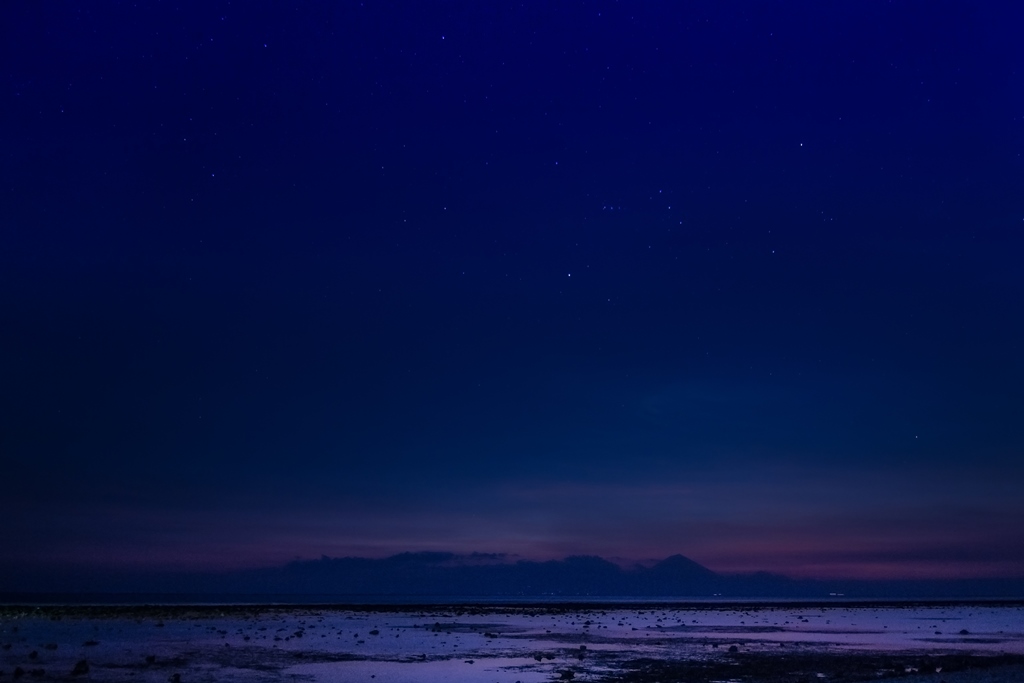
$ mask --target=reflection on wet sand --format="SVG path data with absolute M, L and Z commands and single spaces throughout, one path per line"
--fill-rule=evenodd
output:
M 489 681 L 504 683 L 562 680 L 605 681 L 717 681 L 790 682 L 829 679 L 943 681 L 947 683 L 1024 680 L 1024 604 L 905 605 L 606 605 L 594 603 L 578 605 L 385 607 L 181 606 L 117 607 L 0 607 L 0 674 L 112 681 L 365 681 L 375 683 L 407 681 Z

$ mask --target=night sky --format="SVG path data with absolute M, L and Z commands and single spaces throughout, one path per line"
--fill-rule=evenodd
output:
M 534 560 L 591 553 L 628 562 L 683 554 L 719 572 L 767 570 L 803 577 L 975 577 L 1024 575 L 1024 54 L 1024 10 L 1011 2 L 436 1 L 3 3 L 0 20 L 0 569 L 107 567 L 143 571 L 265 566 L 324 555 L 381 557 L 404 551 L 500 552 Z

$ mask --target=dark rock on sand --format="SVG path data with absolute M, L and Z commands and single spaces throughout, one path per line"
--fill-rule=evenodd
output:
M 144 658 L 147 664 L 151 664 L 155 663 L 156 657 L 155 655 L 148 655 Z
M 71 675 L 73 676 L 86 675 L 89 671 L 89 666 L 87 660 L 78 660 L 71 672 Z
M 904 653 L 813 653 L 791 654 L 756 652 L 741 652 L 730 656 L 700 660 L 641 658 L 624 662 L 619 670 L 607 679 L 619 683 L 652 683 L 670 680 L 683 680 L 695 683 L 729 680 L 739 683 L 809 683 L 816 680 L 851 681 L 877 680 L 934 683 L 944 680 L 954 683 L 999 683 L 1024 680 L 1019 674 L 1024 671 L 1024 657 L 1017 655 L 978 655 L 954 654 L 915 656 Z
M 181 675 L 180 673 L 176 673 L 171 676 L 168 678 L 169 683 L 181 683 Z
M 16 667 L 13 672 L 13 676 L 16 680 L 17 679 L 21 677 L 25 674 L 25 671 L 20 667 Z

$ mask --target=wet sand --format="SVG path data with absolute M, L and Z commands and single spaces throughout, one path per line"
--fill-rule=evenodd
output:
M 651 683 L 655 681 L 789 683 L 820 681 L 915 681 L 923 683 L 987 683 L 1024 680 L 1024 604 L 783 604 L 713 605 L 586 603 L 582 604 L 426 606 L 152 606 L 0 607 L 0 680 L 145 681 L 300 681 L 385 683 L 449 681 L 519 683 L 564 680 Z

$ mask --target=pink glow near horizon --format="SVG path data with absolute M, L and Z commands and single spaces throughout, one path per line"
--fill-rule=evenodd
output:
M 379 558 L 410 551 L 504 553 L 515 559 L 548 560 L 574 555 L 597 555 L 623 563 L 652 561 L 679 553 L 721 573 L 772 572 L 795 577 L 862 579 L 1024 577 L 1023 511 L 1015 499 L 972 492 L 968 481 L 958 507 L 938 515 L 918 502 L 913 490 L 887 483 L 859 482 L 854 493 L 826 483 L 807 493 L 784 479 L 763 478 L 749 481 L 711 481 L 698 485 L 599 485 L 516 486 L 453 497 L 453 502 L 422 501 L 393 509 L 381 504 L 268 511 L 245 509 L 199 512 L 98 510 L 76 517 L 63 545 L 42 548 L 10 538 L 8 560 L 28 564 L 119 566 L 129 569 L 220 570 L 279 565 L 295 559 L 354 556 Z M 868 517 L 859 501 L 866 495 L 874 500 Z M 103 530 L 127 528 L 131 533 L 108 534 Z
M 161 570 L 223 571 L 281 565 L 293 560 L 317 559 L 322 556 L 382 558 L 404 552 L 453 552 L 457 554 L 492 553 L 505 555 L 509 561 L 526 560 L 542 561 L 563 559 L 571 555 L 598 555 L 623 566 L 651 563 L 679 553 L 719 573 L 749 573 L 765 571 L 797 578 L 834 579 L 948 579 L 1024 577 L 1024 562 L 1011 560 L 933 559 L 881 559 L 870 547 L 840 557 L 826 549 L 815 545 L 811 539 L 800 545 L 791 544 L 774 552 L 760 544 L 745 553 L 743 547 L 733 547 L 729 553 L 721 553 L 721 548 L 650 547 L 641 555 L 618 552 L 607 546 L 573 543 L 565 545 L 556 542 L 524 543 L 522 539 L 510 539 L 506 544 L 495 538 L 485 545 L 469 542 L 442 542 L 418 540 L 366 543 L 299 542 L 245 543 L 211 540 L 200 545 L 181 546 L 177 544 L 145 549 L 126 547 L 95 548 L 89 553 L 58 553 L 32 559 L 47 564 L 121 568 L 138 571 Z

